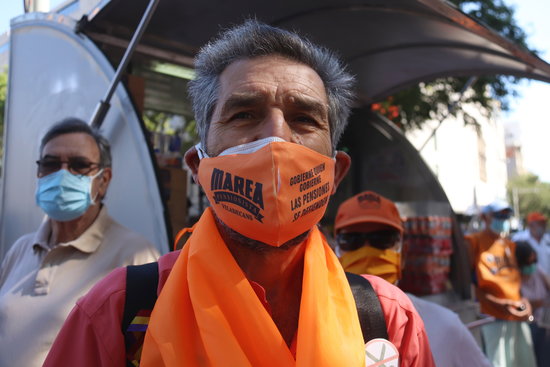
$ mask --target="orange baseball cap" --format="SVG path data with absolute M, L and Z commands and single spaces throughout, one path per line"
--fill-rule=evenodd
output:
M 528 214 L 527 218 L 527 222 L 535 222 L 542 221 L 546 222 L 547 221 L 547 217 L 541 213 L 539 212 L 532 212 Z
M 341 228 L 355 224 L 368 222 L 369 223 L 378 223 L 391 226 L 403 233 L 403 228 L 401 218 L 398 210 L 395 204 L 390 200 L 372 191 L 365 191 L 350 198 L 342 203 L 339 207 L 336 217 L 334 231 L 338 232 Z

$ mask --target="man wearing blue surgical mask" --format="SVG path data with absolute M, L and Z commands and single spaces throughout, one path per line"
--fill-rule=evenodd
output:
M 506 202 L 498 200 L 484 207 L 481 214 L 486 227 L 483 231 L 465 236 L 470 246 L 471 263 L 477 300 L 479 301 L 481 312 L 494 317 L 495 321 L 482 327 L 482 335 L 486 354 L 494 366 L 510 367 L 519 366 L 532 367 L 536 366 L 529 326 L 526 322 L 533 319 L 531 306 L 528 300 L 521 296 L 520 290 L 521 282 L 521 275 L 517 265 L 515 254 L 515 243 L 508 239 L 512 210 Z
M 144 238 L 120 225 L 109 216 L 103 203 L 112 175 L 110 147 L 108 141 L 83 121 L 69 117 L 51 128 L 42 139 L 37 169 L 36 204 L 48 215 L 36 232 L 21 237 L 10 249 L 3 260 L 0 272 L 0 366 L 41 366 L 50 347 L 62 324 L 78 298 L 86 293 L 92 285 L 116 267 L 150 262 L 156 260 L 159 254 L 155 247 Z

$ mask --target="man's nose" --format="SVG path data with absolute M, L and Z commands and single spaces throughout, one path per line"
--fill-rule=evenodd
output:
M 278 109 L 274 109 L 269 111 L 264 120 L 261 124 L 258 139 L 269 137 L 278 137 L 283 139 L 289 143 L 292 139 L 292 130 L 285 117 L 283 112 Z

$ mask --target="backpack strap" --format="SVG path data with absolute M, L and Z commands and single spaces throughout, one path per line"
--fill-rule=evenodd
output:
M 126 285 L 126 296 L 121 327 L 125 340 L 127 366 L 133 367 L 139 365 L 143 343 L 151 312 L 157 300 L 157 291 L 159 278 L 157 262 L 134 266 L 127 266 Z
M 379 299 L 370 282 L 362 276 L 355 274 L 346 272 L 346 276 L 348 280 L 355 300 L 364 340 L 366 344 L 370 340 L 377 338 L 381 338 L 389 340 L 384 314 L 381 307 Z

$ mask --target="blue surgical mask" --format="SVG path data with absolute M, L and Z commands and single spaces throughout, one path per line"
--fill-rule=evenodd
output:
M 496 233 L 508 233 L 510 229 L 510 223 L 508 219 L 502 219 L 492 218 L 490 226 L 491 230 L 495 232 Z
M 81 175 L 75 175 L 64 169 L 58 171 L 43 177 L 39 178 L 35 197 L 37 205 L 51 218 L 58 221 L 69 221 L 77 218 L 84 214 L 90 206 L 95 202 L 91 195 L 91 188 L 93 179 L 102 173 L 102 169 L 95 175 L 91 176 Z
M 521 269 L 520 268 L 522 274 L 526 275 L 530 275 L 534 274 L 537 268 L 537 264 L 535 263 L 525 266 L 522 266 Z

